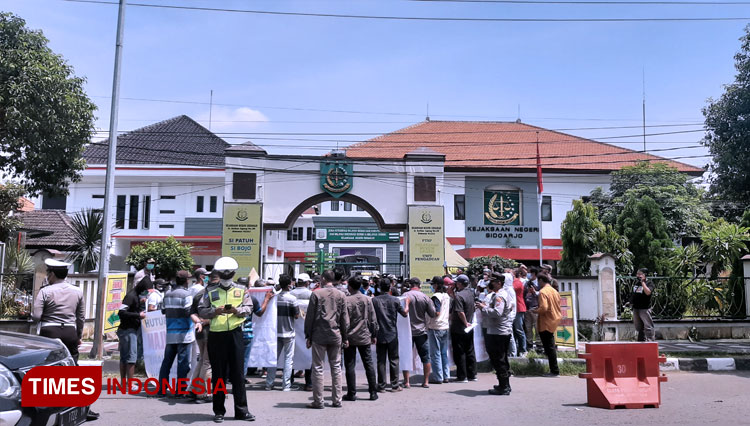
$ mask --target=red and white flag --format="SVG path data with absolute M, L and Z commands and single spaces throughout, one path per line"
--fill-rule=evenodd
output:
M 543 191 L 543 181 L 542 174 L 541 159 L 539 149 L 539 143 L 537 140 L 536 149 L 537 174 L 538 192 L 541 194 Z

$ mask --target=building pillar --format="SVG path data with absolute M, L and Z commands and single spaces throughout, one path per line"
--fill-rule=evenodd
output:
M 617 320 L 617 296 L 615 266 L 615 259 L 612 255 L 604 253 L 597 253 L 589 257 L 591 261 L 591 274 L 598 277 L 599 285 L 599 303 L 598 316 L 604 315 L 606 320 Z

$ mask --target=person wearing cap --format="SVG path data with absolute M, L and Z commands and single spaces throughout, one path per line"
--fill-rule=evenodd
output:
M 32 321 L 41 323 L 39 334 L 44 337 L 59 338 L 68 349 L 77 364 L 79 354 L 78 349 L 82 337 L 84 322 L 84 314 L 83 293 L 81 289 L 67 282 L 68 269 L 72 264 L 46 258 L 45 263 L 47 267 L 46 275 L 47 285 L 41 288 L 34 302 L 34 307 L 32 315 Z
M 511 287 L 510 292 L 503 287 L 507 278 L 500 274 L 495 273 L 489 278 L 488 288 L 489 292 L 485 300 L 476 302 L 476 308 L 481 310 L 483 317 L 483 322 L 487 327 L 486 345 L 491 364 L 495 370 L 499 385 L 488 391 L 491 395 L 509 395 L 511 391 L 509 380 L 509 364 L 508 353 L 512 332 L 512 326 L 515 315 L 515 293 Z M 508 285 L 512 285 L 509 279 Z
M 296 285 L 294 289 L 290 291 L 290 294 L 294 296 L 299 300 L 309 300 L 312 292 L 308 287 L 311 280 L 309 275 L 306 273 L 300 273 L 297 277 L 297 281 Z
M 164 355 L 159 374 L 159 384 L 169 379 L 169 373 L 176 357 L 177 359 L 177 379 L 187 379 L 190 368 L 190 355 L 189 350 L 190 346 L 195 340 L 190 313 L 193 297 L 186 287 L 190 276 L 188 271 L 178 271 L 175 281 L 175 286 L 165 294 L 161 309 L 166 319 L 166 343 L 164 351 Z M 177 389 L 178 398 L 186 389 Z M 166 396 L 162 390 L 161 396 Z
M 208 283 L 208 278 L 209 272 L 204 268 L 197 268 L 193 273 L 193 281 L 189 289 L 192 295 L 194 296 L 203 290 Z
M 137 285 L 144 277 L 148 276 L 153 283 L 155 279 L 154 271 L 156 262 L 154 258 L 149 258 L 140 270 L 137 271 L 134 277 L 134 285 Z
M 468 277 L 462 274 L 458 276 L 455 282 L 457 291 L 451 305 L 450 328 L 454 362 L 456 366 L 456 382 L 476 381 L 477 370 L 476 367 L 476 358 L 474 348 L 474 330 L 469 328 L 474 318 L 475 308 L 475 303 L 474 292 L 468 287 L 470 282 Z
M 208 287 L 199 305 L 199 316 L 211 320 L 207 346 L 212 370 L 219 378 L 227 376 L 232 383 L 232 388 L 235 420 L 255 421 L 255 417 L 248 410 L 243 368 L 244 364 L 243 356 L 244 350 L 242 326 L 247 316 L 252 313 L 253 305 L 250 295 L 245 292 L 245 288 L 237 284 L 232 280 L 239 266 L 236 260 L 230 257 L 223 257 L 218 259 L 213 268 L 219 271 L 220 283 Z M 214 422 L 219 423 L 223 422 L 226 411 L 224 404 L 226 397 L 226 392 L 216 392 L 213 399 Z

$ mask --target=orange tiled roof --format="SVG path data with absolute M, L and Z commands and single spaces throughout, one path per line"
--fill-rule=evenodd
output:
M 401 159 L 404 155 L 423 146 L 446 155 L 446 168 L 453 169 L 536 169 L 536 142 L 538 134 L 542 167 L 547 170 L 608 172 L 646 160 L 666 162 L 684 172 L 696 175 L 703 174 L 703 169 L 682 163 L 600 142 L 517 122 L 427 121 L 350 146 L 346 151 L 349 158 Z

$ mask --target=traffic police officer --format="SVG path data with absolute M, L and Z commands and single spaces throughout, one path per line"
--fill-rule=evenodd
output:
M 45 264 L 47 268 L 47 285 L 41 288 L 35 300 L 32 318 L 34 322 L 41 322 L 40 335 L 46 337 L 60 339 L 68 349 L 71 355 L 77 363 L 79 355 L 78 347 L 81 342 L 84 323 L 84 314 L 83 293 L 81 289 L 67 282 L 68 269 L 71 264 L 52 259 L 46 259 Z
M 230 257 L 222 257 L 215 262 L 214 269 L 218 271 L 220 280 L 218 284 L 212 284 L 207 287 L 199 305 L 199 317 L 211 319 L 207 343 L 210 362 L 215 377 L 229 378 L 232 383 L 232 390 L 234 403 L 235 419 L 239 420 L 254 421 L 255 418 L 248 410 L 244 376 L 244 347 L 242 326 L 248 314 L 252 314 L 252 300 L 243 287 L 237 284 L 232 280 L 238 267 L 236 260 Z M 214 422 L 219 423 L 223 422 L 226 411 L 224 405 L 226 394 L 218 391 L 213 398 Z M 224 374 L 220 372 L 229 372 Z
M 77 366 L 79 354 L 78 347 L 81 343 L 85 317 L 82 289 L 67 282 L 68 269 L 72 264 L 52 259 L 46 259 L 47 272 L 46 279 L 48 284 L 41 288 L 34 302 L 32 317 L 33 322 L 40 322 L 40 335 L 47 338 L 59 339 L 67 347 Z M 87 420 L 95 420 L 99 418 L 99 414 L 90 409 L 87 414 Z

